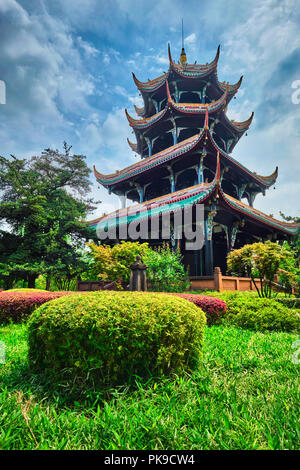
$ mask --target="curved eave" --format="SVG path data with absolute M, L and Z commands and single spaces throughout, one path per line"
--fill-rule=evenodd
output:
M 151 200 L 122 209 L 119 210 L 91 221 L 85 222 L 89 228 L 100 230 L 107 227 L 118 226 L 127 224 L 133 221 L 140 221 L 147 218 L 151 218 L 162 215 L 160 214 L 173 213 L 184 208 L 182 207 L 192 206 L 198 203 L 203 203 L 211 194 L 214 188 L 208 184 L 202 183 L 201 185 L 195 186 Z
M 154 79 L 147 82 L 142 82 L 137 79 L 134 73 L 132 73 L 134 81 L 139 90 L 143 93 L 151 93 L 159 89 L 165 82 L 167 78 L 171 71 L 173 71 L 177 74 L 182 77 L 189 78 L 201 78 L 209 75 L 216 70 L 220 54 L 220 44 L 218 47 L 216 55 L 214 59 L 211 63 L 205 65 L 195 64 L 187 64 L 183 65 L 174 63 L 172 59 L 170 49 L 170 45 L 168 45 L 169 59 L 170 66 L 169 71 Z M 233 84 L 232 87 L 236 87 Z
M 186 78 L 202 78 L 209 75 L 216 70 L 220 54 L 220 44 L 218 47 L 216 55 L 214 59 L 211 63 L 203 65 L 197 64 L 176 64 L 172 58 L 170 49 L 170 45 L 168 44 L 169 61 L 170 65 L 170 72 L 171 70 L 180 76 Z
M 141 117 L 144 117 L 145 113 L 145 107 L 142 107 L 140 108 L 135 105 L 134 106 L 135 110 L 137 115 Z
M 166 84 L 168 103 L 175 110 L 183 113 L 192 114 L 205 114 L 208 112 L 209 114 L 215 112 L 219 110 L 224 106 L 226 106 L 228 93 L 228 89 L 226 89 L 222 96 L 217 100 L 213 102 L 205 104 L 197 103 L 176 103 L 172 98 L 170 92 L 168 82 Z
M 117 210 L 107 215 L 106 214 L 99 218 L 91 221 L 85 222 L 89 227 L 99 230 L 108 226 L 118 226 L 127 224 L 133 221 L 140 221 L 146 218 L 152 218 L 165 213 L 173 213 L 185 207 L 205 202 L 219 186 L 220 170 L 219 156 L 218 155 L 215 177 L 211 183 L 203 183 L 171 193 L 159 197 L 154 199 L 125 208 Z
M 145 129 L 151 126 L 158 121 L 160 121 L 168 111 L 168 107 L 166 106 L 165 108 L 154 115 L 148 118 L 139 119 L 135 119 L 131 117 L 126 109 L 125 108 L 125 113 L 129 123 L 131 127 L 138 130 Z
M 204 133 L 204 129 L 200 133 L 193 136 L 154 155 L 143 159 L 138 162 L 112 174 L 104 175 L 98 172 L 94 165 L 94 173 L 97 181 L 104 186 L 107 187 L 133 177 L 175 158 L 192 150 L 200 141 Z
M 248 119 L 248 120 L 242 122 L 238 122 L 233 120 L 229 120 L 229 119 L 226 114 L 224 114 L 225 120 L 228 125 L 229 123 L 230 128 L 235 132 L 242 134 L 248 130 L 252 122 L 254 116 L 254 112 L 253 111 L 251 115 Z
M 223 192 L 220 186 L 220 160 L 218 152 L 217 161 L 217 166 L 214 179 L 211 183 L 203 183 L 187 188 L 126 208 L 118 210 L 91 221 L 85 222 L 90 228 L 99 230 L 114 226 L 118 226 L 129 223 L 133 221 L 140 221 L 146 218 L 151 218 L 167 212 L 172 213 L 182 209 L 183 207 L 192 206 L 198 203 L 203 203 L 216 192 L 221 196 L 218 205 L 223 203 L 231 210 L 238 213 L 247 218 L 270 228 L 288 235 L 295 235 L 300 232 L 300 223 L 289 223 L 277 220 Z
M 138 153 L 138 144 L 136 143 L 131 142 L 127 137 L 127 141 L 130 147 L 133 151 Z
M 161 87 L 165 82 L 168 74 L 166 73 L 156 78 L 157 79 L 150 80 L 147 82 L 142 82 L 137 79 L 134 73 L 132 73 L 134 81 L 136 85 L 141 92 L 142 93 L 149 93 L 155 91 Z
M 220 190 L 223 200 L 231 209 L 236 210 L 243 215 L 251 218 L 258 222 L 262 223 L 273 229 L 275 229 L 289 235 L 295 235 L 300 232 L 300 224 L 294 223 L 289 223 L 278 220 L 236 199 L 228 195 Z
M 131 127 L 137 130 L 142 130 L 146 129 L 150 127 L 154 124 L 162 120 L 166 115 L 170 107 L 176 112 L 182 114 L 203 114 L 203 115 L 207 113 L 211 114 L 220 110 L 226 103 L 228 94 L 226 90 L 219 100 L 207 104 L 179 103 L 174 102 L 170 94 L 168 83 L 166 81 L 167 95 L 168 99 L 168 103 L 165 108 L 152 116 L 148 118 L 138 119 L 134 119 L 128 112 L 125 108 L 125 113 L 129 123 Z
M 275 183 L 277 179 L 278 175 L 278 166 L 276 166 L 276 168 L 274 172 L 270 175 L 269 176 L 265 176 L 257 175 L 254 171 L 255 176 L 259 178 L 262 181 L 264 181 L 266 186 L 269 187 Z
M 251 180 L 264 188 L 268 188 L 275 183 L 278 173 L 278 168 L 269 176 L 260 176 L 252 172 L 237 161 L 218 146 L 214 140 L 207 126 L 207 122 L 208 112 L 206 115 L 206 123 L 205 128 L 200 131 L 200 133 L 193 136 L 150 157 L 145 158 L 138 162 L 112 174 L 104 175 L 98 172 L 94 166 L 94 173 L 97 181 L 101 184 L 106 187 L 119 183 L 147 171 L 187 153 L 195 148 L 201 142 L 203 135 L 208 135 L 211 143 L 217 152 L 229 162 L 240 169 L 244 173 L 246 173 Z
M 239 89 L 241 85 L 243 80 L 243 76 L 240 77 L 239 81 L 235 84 L 230 84 L 226 82 L 221 82 L 219 81 L 217 75 L 216 78 L 216 83 L 218 87 L 221 92 L 223 91 L 224 92 L 228 86 L 228 94 L 232 96 L 236 94 Z

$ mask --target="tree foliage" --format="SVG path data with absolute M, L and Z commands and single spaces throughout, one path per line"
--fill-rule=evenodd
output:
M 95 266 L 99 279 L 114 281 L 121 288 L 128 285 L 130 277 L 130 267 L 136 260 L 137 255 L 141 256 L 143 262 L 148 266 L 147 273 L 147 277 L 150 282 L 151 290 L 157 291 L 178 292 L 186 289 L 189 285 L 188 276 L 184 269 L 180 252 L 171 250 L 167 244 L 155 250 L 150 248 L 148 243 L 130 242 L 123 241 L 112 247 L 108 245 L 97 245 L 93 242 L 88 244 L 92 251 L 95 261 Z
M 289 244 L 292 250 L 294 251 L 297 264 L 298 268 L 300 268 L 300 233 L 299 233 L 294 236 L 290 240 Z M 281 216 L 285 221 L 295 223 L 300 223 L 300 218 L 298 217 L 285 216 L 281 211 L 280 214 Z
M 185 270 L 182 260 L 182 256 L 179 250 L 171 250 L 168 244 L 166 243 L 155 250 L 151 250 L 147 252 L 144 261 L 148 266 L 148 270 L 147 274 L 151 285 L 151 289 L 155 291 L 176 292 L 181 292 L 186 290 L 190 284 L 188 274 Z
M 84 155 L 71 155 L 71 148 L 65 142 L 62 153 L 57 150 L 46 149 L 41 155 L 26 159 L 0 157 L 0 277 L 6 288 L 10 287 L 18 280 L 22 279 L 27 281 L 29 287 L 34 287 L 35 280 L 38 275 L 57 276 L 65 275 L 70 278 L 76 275 L 77 271 L 84 269 L 81 259 L 82 255 L 78 248 L 83 247 L 86 239 L 90 236 L 84 224 L 80 222 L 93 207 L 93 200 L 84 196 L 89 192 L 91 185 L 89 178 L 90 171 L 86 164 Z
M 272 291 L 272 282 L 274 282 L 275 276 L 281 266 L 289 262 L 293 257 L 293 253 L 284 246 L 268 241 L 265 243 L 256 243 L 245 245 L 241 248 L 233 251 L 228 255 L 227 259 L 228 269 L 232 272 L 238 275 L 246 275 L 251 277 L 253 282 L 260 297 L 271 297 Z M 254 279 L 259 278 L 259 285 Z
M 139 242 L 129 242 L 121 241 L 121 243 L 117 244 L 112 247 L 108 245 L 96 245 L 94 242 L 88 243 L 95 261 L 95 270 L 100 280 L 104 280 L 115 281 L 116 284 L 120 289 L 124 287 L 129 283 L 130 277 L 130 267 L 136 260 L 136 256 L 140 255 L 144 260 L 145 254 L 150 250 L 147 243 L 140 244 Z

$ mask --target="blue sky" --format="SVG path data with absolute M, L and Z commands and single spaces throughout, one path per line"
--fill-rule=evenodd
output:
M 279 176 L 275 191 L 272 187 L 264 197 L 259 195 L 254 206 L 278 218 L 280 210 L 289 215 L 300 216 L 300 104 L 292 103 L 292 83 L 300 79 L 300 0 L 253 0 L 249 2 L 238 0 L 104 0 L 0 0 L 0 80 L 6 81 L 7 103 L 0 106 L 0 153 L 27 157 L 38 154 L 46 147 L 61 148 L 64 140 L 73 146 L 73 151 L 87 156 L 89 166 L 95 165 L 100 172 L 109 173 L 138 161 L 125 141 L 127 137 L 134 139 L 124 113 L 125 106 L 134 117 L 134 104 L 141 105 L 141 99 L 132 79 L 131 71 L 142 81 L 154 78 L 168 69 L 167 42 L 171 43 L 172 54 L 175 59 L 179 58 L 181 43 L 181 17 L 184 21 L 185 46 L 189 62 L 209 63 L 214 58 L 218 44 L 222 46 L 218 74 L 220 79 L 234 83 L 244 74 L 242 87 L 228 109 L 230 119 L 246 120 L 254 110 L 255 116 L 247 137 L 243 136 L 232 155 L 257 174 L 268 175 L 279 165 Z M 103 201 L 93 216 L 97 216 L 119 207 L 119 200 L 94 184 L 93 195 Z

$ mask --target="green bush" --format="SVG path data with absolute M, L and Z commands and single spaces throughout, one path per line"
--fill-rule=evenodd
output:
M 129 283 L 131 270 L 130 267 L 136 260 L 136 256 L 140 255 L 144 260 L 144 256 L 147 251 L 151 251 L 147 243 L 140 244 L 139 242 L 125 242 L 124 240 L 112 247 L 104 244 L 97 245 L 93 242 L 87 244 L 91 250 L 91 255 L 94 259 L 94 269 L 99 279 L 106 281 L 115 281 L 116 285 L 119 289 L 123 289 Z
M 12 290 L 0 292 L 0 324 L 5 324 L 11 321 L 16 322 L 24 321 L 33 311 L 43 304 L 51 300 L 64 296 L 72 294 L 74 292 L 55 292 L 41 291 L 33 289 L 26 289 L 16 290 Z
M 300 331 L 300 316 L 298 312 L 283 305 L 274 299 L 256 297 L 255 293 L 247 292 L 228 292 L 213 293 L 214 296 L 225 300 L 228 308 L 227 313 L 222 320 L 222 323 L 260 331 L 268 330 L 275 331 Z
M 148 265 L 147 276 L 149 283 L 149 290 L 153 291 L 174 292 L 182 292 L 188 289 L 190 285 L 188 273 L 185 270 L 182 260 L 182 256 L 179 250 L 171 250 L 168 244 L 164 244 L 156 249 L 149 249 L 143 258 L 144 263 Z
M 100 383 L 104 385 L 123 383 L 127 381 L 134 375 L 144 377 L 150 374 L 158 375 L 194 369 L 200 361 L 205 323 L 205 315 L 202 310 L 186 300 L 166 294 L 158 294 L 143 292 L 110 292 L 106 291 L 72 295 L 49 302 L 35 311 L 29 321 L 29 357 L 31 368 L 35 371 L 49 370 L 61 379 L 66 376 Z
M 298 309 L 300 308 L 300 298 L 292 298 L 276 297 L 276 301 L 280 303 L 289 308 Z
M 148 290 L 160 292 L 181 292 L 188 289 L 190 285 L 188 274 L 185 270 L 182 260 L 182 256 L 179 250 L 171 250 L 167 243 L 154 249 L 150 248 L 147 243 L 131 242 L 122 241 L 112 247 L 108 245 L 97 245 L 94 243 L 87 243 L 91 251 L 91 255 L 94 259 L 94 268 L 100 280 L 111 281 L 115 281 L 117 287 L 120 289 L 126 288 L 129 283 L 131 270 L 130 267 L 136 260 L 137 255 L 141 256 L 143 262 L 148 266 L 147 273 L 147 278 L 149 286 Z

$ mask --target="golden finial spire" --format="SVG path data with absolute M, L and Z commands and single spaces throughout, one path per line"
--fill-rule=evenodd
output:
M 187 60 L 185 51 L 184 46 L 184 42 L 183 25 L 183 18 L 182 20 L 182 49 L 180 57 L 180 60 L 181 64 L 186 64 Z

